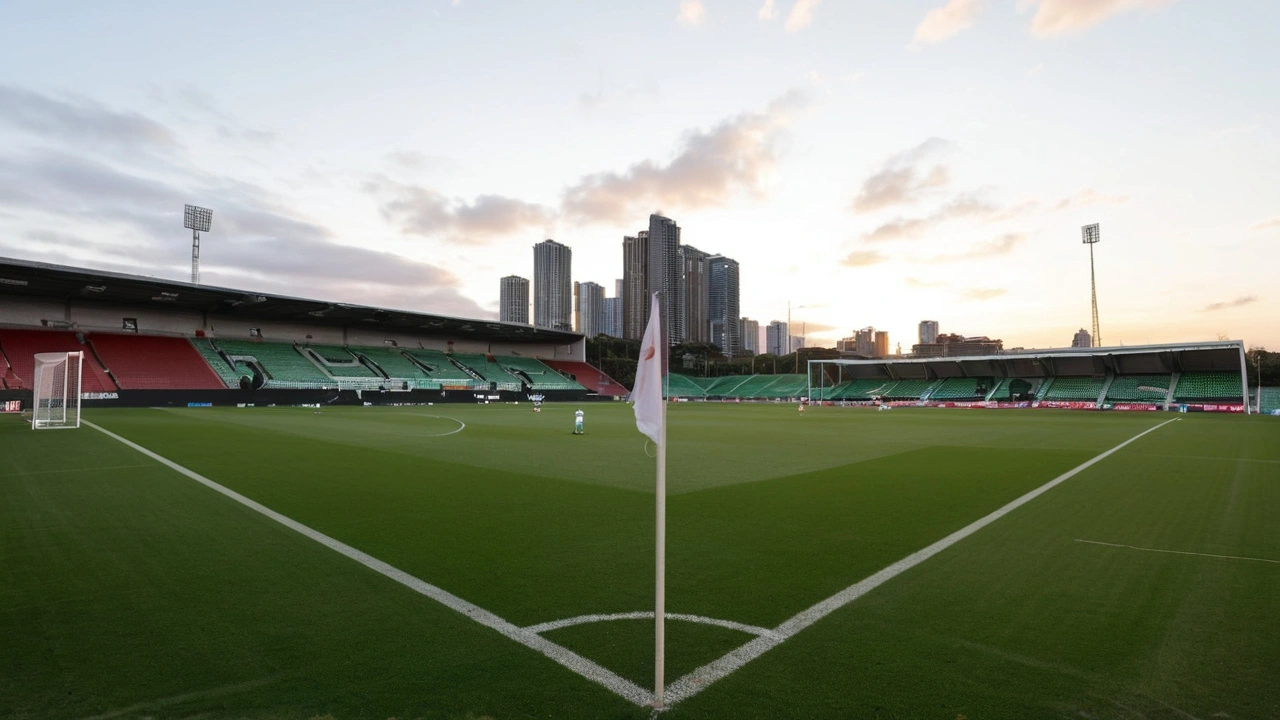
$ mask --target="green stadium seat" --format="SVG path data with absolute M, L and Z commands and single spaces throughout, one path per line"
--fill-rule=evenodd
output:
M 1113 402 L 1132 402 L 1163 403 L 1167 398 L 1169 387 L 1172 381 L 1172 375 L 1164 374 L 1146 375 L 1124 375 L 1115 377 L 1106 394 L 1106 400 Z
M 510 372 L 515 371 L 527 378 L 530 388 L 534 390 L 586 390 L 582 385 L 568 378 L 536 359 L 522 356 L 500 356 L 496 358 L 500 364 Z
M 221 356 L 208 338 L 196 338 L 191 340 L 194 347 L 216 373 L 228 388 L 239 388 L 240 378 L 247 374 L 232 366 Z
M 414 348 L 402 350 L 402 355 L 409 357 L 421 364 L 430 379 L 437 382 L 442 386 L 474 388 L 487 387 L 487 382 L 476 378 L 454 365 L 447 354 L 438 350 Z
M 1104 377 L 1055 377 L 1043 399 L 1053 401 L 1097 401 L 1105 381 Z
M 984 399 L 987 391 L 993 386 L 993 378 L 946 378 L 936 385 L 929 394 L 929 400 L 964 400 L 968 401 Z
M 478 353 L 454 353 L 452 356 L 454 360 L 466 366 L 479 375 L 487 382 L 496 384 L 498 390 L 513 391 L 521 391 L 525 383 L 524 379 L 510 373 L 498 362 L 495 356 Z
M 665 380 L 665 385 L 667 390 L 666 397 L 705 397 L 705 388 L 686 376 L 674 373 L 669 373 Z
M 1175 400 L 1241 400 L 1243 393 L 1240 373 L 1208 372 L 1188 372 L 1181 375 L 1174 393 Z
M 321 358 L 321 363 L 326 371 L 334 377 L 357 378 L 381 378 L 381 376 L 362 363 L 346 348 L 337 346 L 317 345 L 307 345 L 300 348 L 300 353 L 310 351 Z
M 215 341 L 217 346 L 233 358 L 240 357 L 251 357 L 258 361 L 269 376 L 264 387 L 297 388 L 309 389 L 337 387 L 337 383 L 331 376 L 327 375 L 313 362 L 302 355 L 293 344 L 221 339 Z

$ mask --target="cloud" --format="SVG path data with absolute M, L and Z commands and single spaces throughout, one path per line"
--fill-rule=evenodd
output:
M 1095 25 L 1114 15 L 1127 11 L 1139 9 L 1154 10 L 1171 4 L 1177 0 L 1030 0 L 1038 6 L 1031 23 L 1031 34 L 1043 38 L 1079 32 Z
M 1257 296 L 1251 295 L 1240 297 L 1230 301 L 1224 301 L 1212 303 L 1202 308 L 1202 312 L 1210 312 L 1239 307 L 1250 304 L 1258 300 Z
M 1126 195 L 1106 195 L 1086 187 L 1061 200 L 1049 208 L 1050 212 L 1099 205 L 1117 205 L 1127 203 L 1130 198 Z
M 861 239 L 866 242 L 881 242 L 915 237 L 942 224 L 951 220 L 972 217 L 991 217 L 998 209 L 977 196 L 971 194 L 958 196 L 930 215 L 916 218 L 906 218 L 898 217 L 879 226 L 870 232 L 863 235 Z
M 972 26 L 985 7 L 982 0 L 948 0 L 944 6 L 930 10 L 917 27 L 910 47 L 915 48 L 925 45 L 939 43 Z
M 177 147 L 178 143 L 175 134 L 161 123 L 136 113 L 115 111 L 87 98 L 56 99 L 7 85 L 0 85 L 0 123 L 34 134 L 56 137 L 64 143 L 69 141 L 119 150 L 153 150 L 168 151 Z
M 947 283 L 939 281 L 923 281 L 913 277 L 908 277 L 904 279 L 904 284 L 914 289 L 934 289 L 946 287 Z
M 975 288 L 966 290 L 961 293 L 962 297 L 969 300 L 982 301 L 993 299 L 1006 294 L 1007 290 L 996 288 Z
M 1038 75 L 1042 73 L 1044 69 L 1044 63 L 1040 63 L 1036 65 L 1029 68 L 1025 71 L 1025 75 L 1029 77 L 1033 77 Z
M 402 233 L 443 237 L 463 243 L 483 242 L 493 237 L 513 234 L 526 230 L 543 228 L 554 219 L 554 212 L 542 206 L 498 195 L 480 195 L 471 202 L 458 198 L 450 198 L 433 189 L 390 183 L 368 183 L 365 188 L 377 192 L 389 191 L 393 198 L 383 203 L 381 210 L 385 219 L 397 226 Z
M 1252 226 L 1251 230 L 1256 231 L 1260 231 L 1277 228 L 1280 228 L 1280 217 L 1276 217 L 1258 223 Z
M 878 171 L 865 180 L 860 191 L 851 204 L 852 209 L 859 212 L 868 212 L 895 205 L 916 202 L 929 190 L 945 186 L 949 180 L 949 173 L 944 165 L 934 165 L 927 170 L 923 167 L 928 161 L 953 149 L 955 144 L 941 138 L 931 137 L 919 145 L 896 154 L 887 159 Z
M 885 262 L 889 259 L 881 252 L 876 250 L 860 250 L 852 252 L 840 261 L 843 266 L 850 267 L 865 267 Z
M 930 259 L 930 262 L 945 263 L 987 258 L 1006 255 L 1012 252 L 1027 240 L 1026 235 L 1021 233 L 1007 233 L 997 237 L 977 243 L 964 252 L 937 256 Z
M 765 180 L 777 164 L 780 136 L 789 125 L 794 112 L 809 104 L 805 93 L 793 91 L 771 102 L 764 112 L 745 113 L 726 120 L 710 130 L 696 130 L 686 136 L 674 159 L 665 164 L 649 160 L 640 161 L 624 171 L 606 171 L 585 176 L 564 191 L 561 206 L 563 214 L 571 220 L 586 222 L 624 222 L 635 217 L 636 208 L 668 207 L 694 209 L 722 205 L 738 194 L 761 194 Z
M 775 0 L 765 0 L 758 12 L 757 17 L 761 20 L 769 21 L 774 19 L 776 15 Z
M 681 0 L 679 13 L 677 19 L 680 24 L 688 26 L 700 26 L 705 20 L 706 16 L 706 12 L 705 8 L 700 0 Z
M 819 6 L 822 0 L 797 0 L 788 14 L 784 27 L 787 32 L 797 32 L 805 28 L 810 25 L 813 19 L 814 10 Z

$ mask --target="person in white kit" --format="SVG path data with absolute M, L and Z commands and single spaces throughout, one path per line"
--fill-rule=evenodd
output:
M 584 434 L 583 424 L 584 420 L 584 412 L 579 408 L 575 413 L 574 435 L 579 435 Z

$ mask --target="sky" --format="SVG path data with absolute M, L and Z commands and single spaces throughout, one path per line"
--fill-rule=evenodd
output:
M 297 2 L 84 3 L 10 0 L 0 4 L 0 256 L 185 280 L 190 274 L 190 234 L 181 226 L 184 202 L 213 209 L 213 230 L 202 238 L 202 280 L 206 284 L 472 317 L 496 318 L 500 276 L 532 276 L 533 244 L 549 237 L 573 247 L 573 278 L 612 287 L 622 268 L 622 238 L 646 227 L 653 211 L 677 220 L 684 243 L 740 261 L 742 314 L 762 323 L 788 317 L 818 346 L 873 325 L 908 352 L 923 318 L 939 321 L 941 331 L 1003 338 L 1006 347 L 1061 347 L 1090 322 L 1089 261 L 1080 226 L 1100 223 L 1096 263 L 1102 341 L 1107 345 L 1233 339 L 1280 349 L 1280 61 L 1274 42 L 1280 6 L 1271 0 L 764 0 Z

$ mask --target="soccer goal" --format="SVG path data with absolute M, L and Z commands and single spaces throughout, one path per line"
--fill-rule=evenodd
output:
M 32 429 L 78 428 L 80 424 L 81 388 L 83 352 L 67 352 L 63 353 L 41 353 L 35 355 Z

